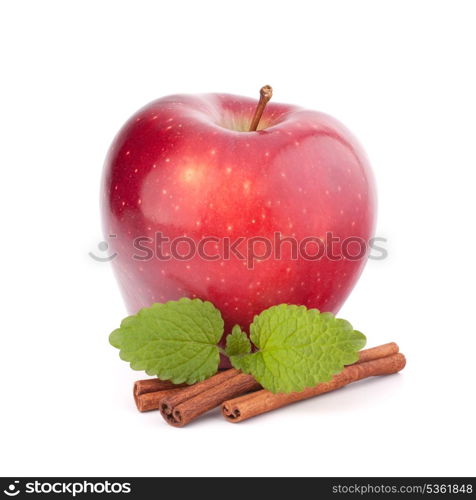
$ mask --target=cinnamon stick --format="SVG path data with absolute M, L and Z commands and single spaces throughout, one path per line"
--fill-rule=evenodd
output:
M 359 352 L 359 359 L 355 364 L 369 361 L 386 357 L 395 354 L 399 352 L 399 346 L 395 342 L 391 342 L 386 344 L 363 350 Z
M 235 369 L 222 372 L 202 382 L 193 385 L 181 384 L 174 384 L 169 381 L 163 381 L 159 379 L 146 379 L 135 382 L 133 390 L 134 400 L 138 410 L 142 412 L 154 410 L 159 410 L 162 402 L 166 397 L 177 396 L 173 403 L 177 404 L 181 401 L 188 399 L 221 382 L 240 373 Z
M 190 399 L 211 388 L 224 382 L 240 373 L 237 369 L 232 368 L 218 373 L 215 375 L 205 380 L 189 386 L 184 389 L 165 401 L 163 403 L 161 410 L 167 413 L 171 413 L 172 408 L 180 404 L 185 401 Z
M 182 387 L 186 386 L 186 384 L 175 384 L 170 381 L 166 380 L 161 380 L 157 378 L 152 378 L 148 379 L 140 380 L 134 383 L 133 392 L 136 397 L 142 394 L 160 391 Z
M 133 392 L 134 400 L 139 411 L 142 412 L 154 410 L 158 410 L 160 407 L 160 403 L 164 397 L 172 395 L 185 386 L 187 384 L 174 384 L 170 381 L 164 381 L 157 378 L 151 378 L 137 381 L 134 383 Z
M 265 413 L 292 403 L 306 399 L 341 388 L 350 383 L 372 376 L 390 374 L 395 373 L 403 369 L 406 363 L 405 357 L 400 353 L 347 366 L 342 372 L 334 376 L 331 381 L 321 384 L 298 393 L 282 394 L 274 394 L 266 390 L 262 390 L 224 402 L 222 406 L 222 413 L 228 422 L 237 423 L 252 417 Z
M 133 396 L 138 410 L 141 412 L 145 412 L 160 409 L 160 406 L 164 398 L 171 396 L 184 389 L 178 387 L 177 388 L 167 389 L 160 391 L 145 393 Z
M 188 389 L 183 389 L 176 393 L 164 399 L 160 406 L 161 413 L 166 422 L 175 427 L 182 427 L 206 412 L 220 405 L 223 401 L 251 391 L 260 389 L 261 387 L 257 381 L 250 375 L 244 374 L 235 369 L 231 369 L 214 376 Z

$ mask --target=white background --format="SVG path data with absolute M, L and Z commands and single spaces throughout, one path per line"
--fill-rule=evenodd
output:
M 2 306 L 0 380 L 1 388 L 0 475 L 475 475 L 475 409 L 475 226 L 476 136 L 475 3 L 470 1 L 280 1 L 201 2 L 87 1 L 76 2 L 50 1 L 3 1 L 0 8 L 1 85 L 0 122 Z M 370 262 L 340 314 L 368 335 L 369 346 L 396 340 L 409 361 L 402 374 L 372 380 L 236 425 L 227 424 L 216 412 L 183 429 L 168 428 L 157 413 L 139 414 L 131 402 L 131 383 L 142 375 L 131 371 L 108 344 L 108 334 L 126 313 L 109 265 L 97 263 L 87 256 L 102 239 L 98 204 L 101 169 L 106 150 L 119 127 L 137 109 L 154 98 L 171 93 L 219 91 L 254 96 L 263 83 L 273 84 L 276 100 L 324 111 L 343 121 L 360 138 L 372 162 L 378 184 L 379 204 L 378 235 L 388 238 L 389 259 Z

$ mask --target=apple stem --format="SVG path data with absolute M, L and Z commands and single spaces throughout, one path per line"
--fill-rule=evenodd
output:
M 264 110 L 267 104 L 272 97 L 273 92 L 271 86 L 265 84 L 260 90 L 260 98 L 255 111 L 250 127 L 249 131 L 256 131 L 260 120 Z

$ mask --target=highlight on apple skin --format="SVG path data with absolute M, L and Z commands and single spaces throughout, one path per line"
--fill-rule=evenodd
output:
M 365 255 L 355 260 L 339 254 L 317 258 L 317 240 L 322 241 L 328 233 L 342 241 L 350 239 L 368 241 L 374 234 L 376 200 L 373 177 L 366 155 L 354 136 L 337 120 L 323 113 L 271 102 L 265 108 L 256 131 L 249 131 L 257 100 L 225 94 L 173 95 L 153 101 L 130 118 L 113 141 L 105 161 L 101 197 L 104 233 L 117 235 L 110 240 L 111 250 L 118 253 L 112 265 L 129 313 L 157 302 L 197 297 L 211 301 L 223 314 L 227 333 L 235 323 L 247 329 L 254 315 L 276 303 L 300 304 L 336 313 L 352 290 L 367 260 Z M 230 254 L 230 247 L 237 239 L 241 243 Z M 307 250 L 297 254 L 294 242 Z M 250 239 L 253 253 L 250 261 Z M 192 256 L 192 241 L 196 251 Z

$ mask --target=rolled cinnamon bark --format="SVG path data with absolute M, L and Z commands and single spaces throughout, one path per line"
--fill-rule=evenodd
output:
M 266 390 L 262 390 L 226 401 L 222 405 L 222 413 L 228 422 L 237 423 L 247 419 L 299 401 L 338 389 L 350 383 L 372 376 L 396 373 L 404 368 L 406 361 L 403 354 L 398 353 L 386 357 L 365 362 L 358 363 L 345 367 L 343 371 L 333 377 L 331 381 L 321 384 L 298 393 L 282 394 L 274 394 Z
M 183 389 L 178 393 L 166 398 L 162 401 L 160 409 L 162 415 L 166 422 L 175 427 L 182 427 L 206 412 L 220 405 L 223 401 L 251 391 L 260 389 L 261 387 L 252 376 L 241 373 L 236 370 L 232 369 L 227 372 L 233 372 L 232 376 L 215 384 L 196 394 L 192 397 L 185 397 L 185 393 L 189 389 Z M 225 372 L 215 376 L 212 379 L 221 375 Z
M 149 379 L 139 380 L 134 383 L 133 392 L 134 396 L 138 396 L 142 394 L 149 393 L 171 389 L 182 387 L 186 386 L 186 384 L 175 384 L 170 381 L 166 380 L 161 380 L 157 378 L 151 378 Z
M 142 412 L 160 409 L 160 403 L 164 397 L 172 395 L 178 390 L 186 386 L 186 384 L 175 384 L 170 381 L 166 381 L 155 378 L 151 378 L 134 382 L 133 393 L 134 400 L 138 410 Z
M 185 388 L 162 403 L 161 410 L 167 414 L 171 413 L 173 408 L 186 401 L 224 382 L 240 373 L 237 369 L 232 368 L 218 373 L 207 379 Z
M 386 357 L 395 354 L 399 352 L 399 346 L 395 342 L 391 342 L 386 344 L 363 350 L 359 352 L 359 359 L 355 364 L 366 362 Z
M 183 390 L 180 386 L 175 388 L 140 394 L 138 395 L 134 394 L 134 400 L 136 404 L 137 408 L 140 412 L 145 412 L 160 409 L 160 405 L 164 398 L 169 397 L 175 394 L 179 391 Z

